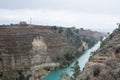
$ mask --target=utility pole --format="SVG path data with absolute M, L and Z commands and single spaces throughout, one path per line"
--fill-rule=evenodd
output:
M 30 19 L 30 25 L 31 27 L 32 20 L 31 16 Z

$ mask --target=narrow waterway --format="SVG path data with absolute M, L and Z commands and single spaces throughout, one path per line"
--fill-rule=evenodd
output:
M 42 79 L 43 80 L 61 80 L 60 77 L 61 72 L 66 72 L 70 75 L 72 75 L 73 71 L 72 73 L 71 68 L 74 64 L 74 61 L 71 65 L 65 68 L 57 70 L 51 72 Z M 90 56 L 91 52 L 96 51 L 100 46 L 100 42 L 99 42 L 96 44 L 91 48 L 87 50 L 86 50 L 84 54 L 78 58 L 80 68 L 81 68 L 82 71 L 84 67 Z

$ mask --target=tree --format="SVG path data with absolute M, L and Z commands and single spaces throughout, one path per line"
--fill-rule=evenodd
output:
M 84 31 L 84 28 L 80 28 L 81 31 Z
M 61 33 L 64 31 L 62 27 L 60 27 L 58 32 Z
M 73 77 L 76 78 L 80 73 L 80 68 L 78 64 L 80 63 L 78 62 L 77 60 L 72 68 L 71 66 L 73 73 Z
M 73 59 L 74 58 L 73 54 L 69 53 L 68 53 L 64 55 L 65 57 L 68 61 Z
M 66 80 L 73 80 L 73 77 L 69 76 L 66 72 L 62 72 L 61 75 L 61 77 L 65 79 Z
M 78 66 L 79 62 L 77 60 L 72 68 L 71 66 L 73 72 L 73 76 L 68 75 L 66 72 L 62 72 L 61 75 L 61 77 L 65 79 L 66 80 L 75 80 L 75 79 L 80 73 L 81 72 L 80 69 L 79 64 Z

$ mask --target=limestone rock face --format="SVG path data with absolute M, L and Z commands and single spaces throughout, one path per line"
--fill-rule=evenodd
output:
M 93 52 L 93 53 L 89 60 L 86 64 L 84 69 L 81 74 L 80 74 L 76 80 L 120 80 L 120 28 L 119 28 L 117 29 L 113 32 L 113 33 L 109 35 L 109 37 L 103 41 L 102 40 L 101 47 L 95 52 Z
M 47 73 L 48 73 L 48 71 L 60 68 L 60 66 L 67 63 L 68 61 L 66 60 L 64 55 L 69 52 L 71 52 L 73 55 L 77 49 L 78 50 L 79 47 L 80 49 L 82 45 L 78 43 L 80 39 L 79 30 L 77 34 L 74 28 L 71 32 L 69 29 L 64 28 L 62 33 L 61 31 L 61 27 L 60 30 L 58 27 L 58 29 L 54 26 L 38 26 L 34 25 L 28 26 L 30 25 L 24 25 L 24 27 L 20 27 L 23 25 L 14 25 L 10 26 L 0 27 L 0 79 L 3 80 L 21 80 L 19 79 L 26 80 L 34 80 L 39 79 Z M 88 46 L 85 46 L 90 42 L 85 41 L 84 42 L 83 46 L 86 48 L 88 48 Z M 89 40 L 90 36 L 87 36 L 88 34 L 87 35 L 86 40 Z M 85 38 L 82 35 L 81 39 Z M 93 41 L 95 40 L 96 41 L 95 37 L 93 40 Z M 78 44 L 77 45 L 77 46 L 74 45 Z M 70 32 L 70 36 L 69 34 Z
M 47 46 L 45 42 L 43 41 L 42 37 L 36 37 L 38 38 L 34 38 L 32 44 L 32 55 L 33 53 L 32 60 L 32 64 L 39 63 L 45 63 L 46 60 L 45 60 L 47 56 Z M 41 57 L 41 55 L 42 55 L 42 56 Z
M 65 48 L 67 48 L 68 44 L 66 40 L 63 35 L 56 33 L 49 27 L 36 27 L 28 27 L 12 26 L 10 27 L 0 28 L 0 76 L 1 74 L 0 79 L 5 80 L 14 80 L 18 79 L 23 75 L 24 75 L 23 79 L 28 78 L 30 78 L 32 75 L 32 79 L 34 80 L 43 76 L 45 72 L 46 74 L 46 70 L 44 70 L 44 66 L 46 65 L 46 62 L 54 64 L 53 63 L 55 62 L 52 60 L 52 56 L 54 56 L 55 52 L 64 53 L 66 53 L 65 49 L 62 49 L 62 47 Z M 61 49 L 57 49 L 60 47 L 61 47 Z M 60 38 L 62 39 L 59 39 Z

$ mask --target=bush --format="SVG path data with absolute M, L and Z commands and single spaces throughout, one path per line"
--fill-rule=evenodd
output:
M 51 29 L 56 30 L 57 30 L 57 27 L 56 26 L 52 26 Z
M 60 33 L 64 32 L 63 31 L 63 28 L 61 26 L 58 31 Z
M 74 58 L 73 54 L 69 53 L 68 53 L 64 55 L 67 60 L 72 60 Z
M 62 76 L 60 77 L 66 80 L 73 80 L 73 78 L 69 75 L 67 74 L 69 73 L 63 72 L 62 72 L 60 76 Z
M 81 71 L 80 72 L 79 62 L 77 60 L 72 68 L 71 66 L 73 73 L 73 77 L 75 78 L 79 75 Z
M 69 28 L 66 30 L 66 35 L 68 40 L 69 40 L 71 44 L 77 48 L 81 47 L 82 43 L 81 42 L 81 38 L 78 33 L 76 35 L 76 30 L 71 30 L 73 29 Z M 79 31 L 78 30 L 78 32 L 79 32 Z
M 101 41 L 100 48 L 101 48 L 105 45 L 105 41 Z
M 120 33 L 120 23 L 117 23 L 118 27 L 115 31 L 119 33 Z
M 88 47 L 91 48 L 96 42 L 94 38 L 90 37 L 83 36 L 83 39 L 82 40 L 86 42 L 87 44 L 88 42 Z
M 116 55 L 117 54 L 120 53 L 120 47 L 117 47 L 115 50 Z
M 99 76 L 100 72 L 100 66 L 98 65 L 94 65 L 93 68 L 93 75 L 96 76 L 94 77 Z
M 66 30 L 67 36 L 68 39 L 72 37 L 73 35 L 73 33 L 71 29 L 69 28 Z
M 84 52 L 76 51 L 75 55 L 78 56 L 82 55 L 83 53 Z

